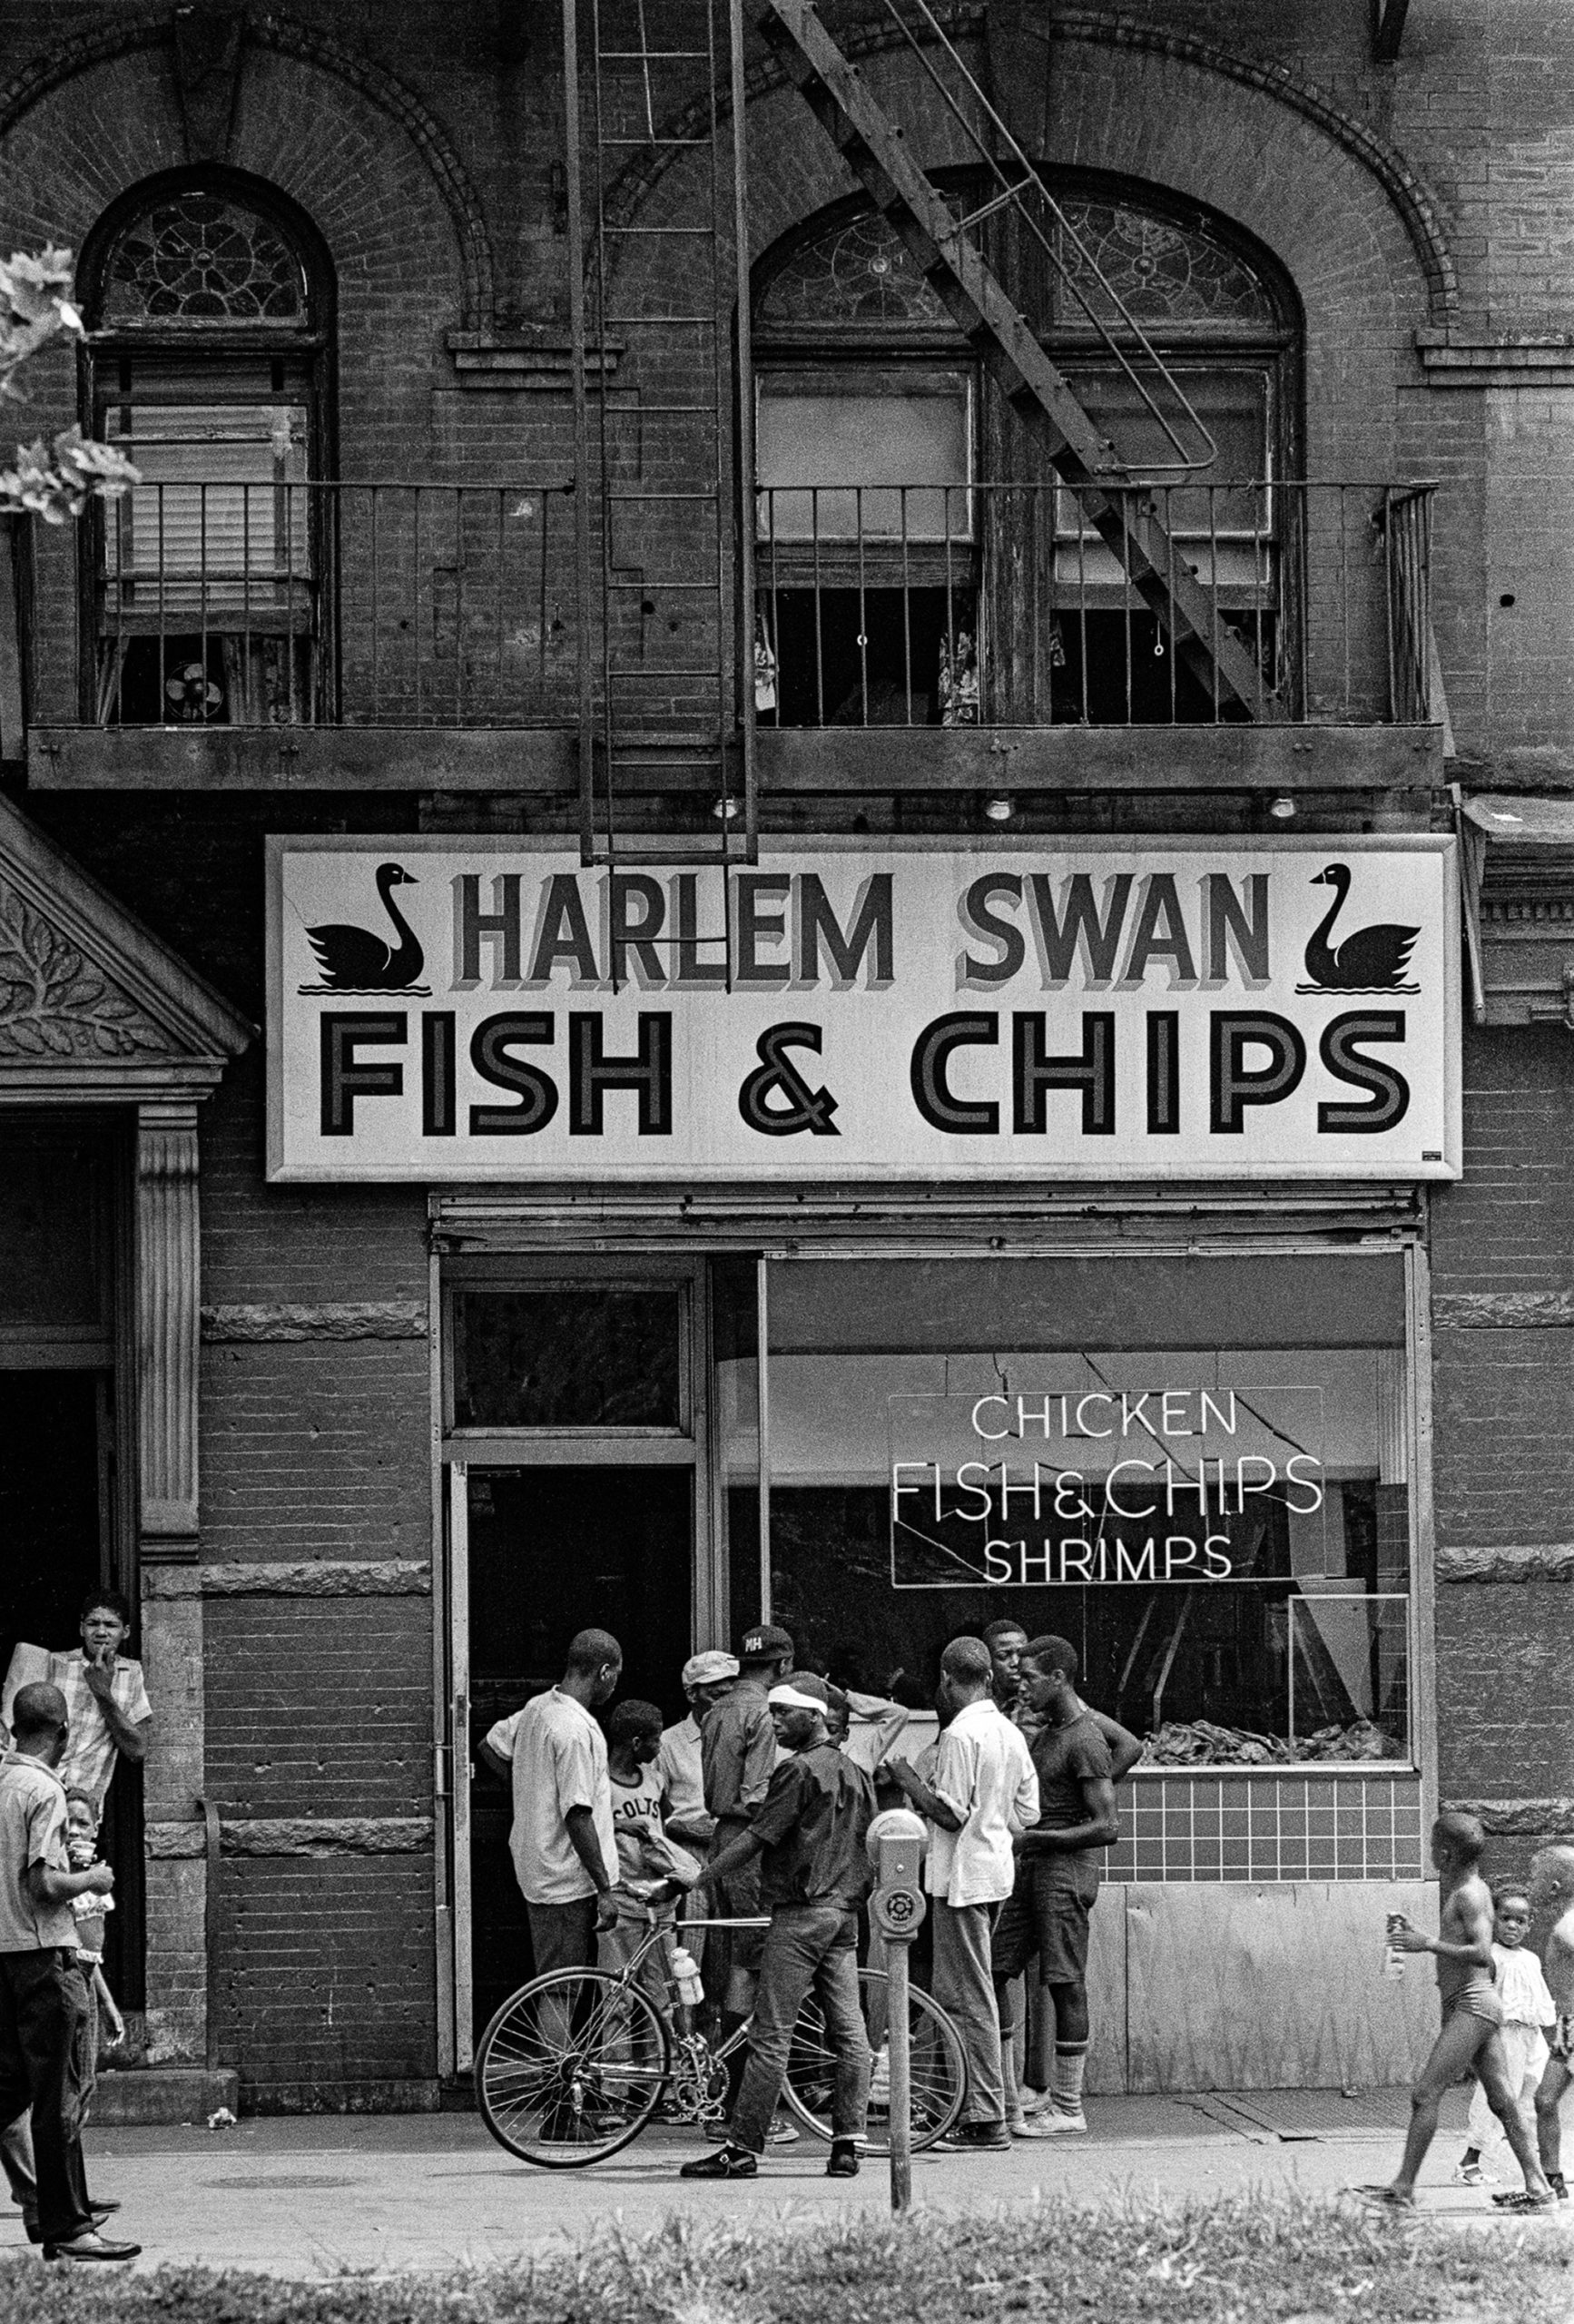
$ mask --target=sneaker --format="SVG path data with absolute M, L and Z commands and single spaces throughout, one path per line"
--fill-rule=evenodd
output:
M 1040 2091 L 1025 2084 L 1021 2088 L 1021 2111 L 1024 2115 L 1032 2118 L 1047 2112 L 1054 2106 L 1053 2093 L 1048 2089 Z
M 1010 2130 L 1004 2121 L 997 2120 L 958 2124 L 939 2144 L 947 2151 L 967 2152 L 1010 2151 L 1012 2142 Z
M 1028 2138 L 1037 2134 L 1023 2112 L 1018 2112 L 1007 2118 L 1007 2128 L 1009 2135 L 1014 2139 Z
M 1047 2138 L 1068 2134 L 1087 2134 L 1089 2127 L 1084 2113 L 1080 2110 L 1075 2114 L 1048 2111 L 1025 2120 L 1022 2128 L 1016 2135 L 1031 2139 Z
M 735 2146 L 729 2142 L 710 2154 L 691 2161 L 681 2166 L 679 2175 L 686 2180 L 728 2180 L 754 2178 L 758 2171 L 757 2158 L 750 2152 Z
M 787 2120 L 779 2117 L 772 2122 L 767 2135 L 767 2142 L 773 2146 L 785 2146 L 799 2142 L 802 2134 L 799 2129 Z

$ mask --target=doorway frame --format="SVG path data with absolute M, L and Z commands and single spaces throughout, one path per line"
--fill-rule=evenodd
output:
M 436 1613 L 434 1733 L 437 1742 L 436 1894 L 438 2068 L 441 2078 L 468 2072 L 475 2053 L 471 1793 L 468 1490 L 472 1472 L 565 1465 L 672 1467 L 691 1472 L 690 1647 L 726 1638 L 729 1627 L 726 1540 L 717 1462 L 713 1459 L 715 1392 L 709 1257 L 668 1257 L 633 1253 L 625 1256 L 434 1255 L 432 1269 L 432 1382 L 435 1472 L 433 1552 Z M 467 1288 L 563 1290 L 610 1284 L 632 1289 L 676 1289 L 680 1295 L 680 1400 L 677 1427 L 457 1428 L 452 1426 L 455 1294 Z

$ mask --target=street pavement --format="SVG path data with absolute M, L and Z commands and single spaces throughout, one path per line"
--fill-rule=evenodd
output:
M 677 2165 L 699 2149 L 692 2134 L 657 2127 L 609 2162 L 586 2171 L 546 2172 L 520 2163 L 493 2143 L 473 2114 L 249 2118 L 214 2132 L 200 2126 L 90 2131 L 88 2143 L 92 2191 L 122 2200 L 117 2226 L 144 2245 L 143 2269 L 186 2263 L 296 2277 L 447 2270 L 517 2260 L 563 2235 L 578 2236 L 613 2219 L 635 2230 L 654 2227 L 674 2211 L 697 2219 L 890 2210 L 889 2165 L 876 2159 L 851 2183 L 824 2178 L 825 2148 L 811 2139 L 772 2152 L 754 2182 L 682 2182 Z M 1407 2109 L 1402 2091 L 1106 2098 L 1088 2102 L 1089 2136 L 1018 2145 L 1010 2155 L 927 2154 L 914 2158 L 915 2205 L 965 2212 L 1058 2194 L 1100 2206 L 1135 2198 L 1177 2201 L 1250 2190 L 1296 2189 L 1323 2195 L 1392 2172 Z M 1422 2214 L 1439 2229 L 1499 2221 L 1486 2193 L 1450 2183 L 1462 2142 L 1465 2093 L 1452 2093 L 1422 2189 Z M 15 2211 L 0 2209 L 0 2264 L 36 2264 Z

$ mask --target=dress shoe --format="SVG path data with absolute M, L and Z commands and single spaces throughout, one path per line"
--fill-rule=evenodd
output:
M 826 2176 L 841 2179 L 851 2179 L 859 2174 L 860 2160 L 855 2142 L 851 2140 L 837 2140 L 832 2142 L 831 2154 L 826 2168 Z
M 757 2177 L 758 2164 L 755 2155 L 729 2142 L 711 2153 L 681 2165 L 679 2175 L 685 2179 L 705 2179 L 726 2180 Z
M 940 2144 L 953 2152 L 1010 2152 L 1012 2143 L 1011 2133 L 1003 2119 L 957 2125 Z
M 44 2243 L 44 2256 L 46 2260 L 64 2260 L 87 2262 L 119 2262 L 130 2260 L 140 2255 L 143 2247 L 134 2242 L 107 2240 L 93 2229 L 66 2240 Z

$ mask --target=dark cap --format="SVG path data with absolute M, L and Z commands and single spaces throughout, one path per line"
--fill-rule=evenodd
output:
M 794 1650 L 794 1643 L 790 1634 L 781 1628 L 770 1625 L 761 1625 L 749 1630 L 743 1637 L 740 1646 L 740 1659 L 746 1661 L 768 1660 L 792 1656 Z

